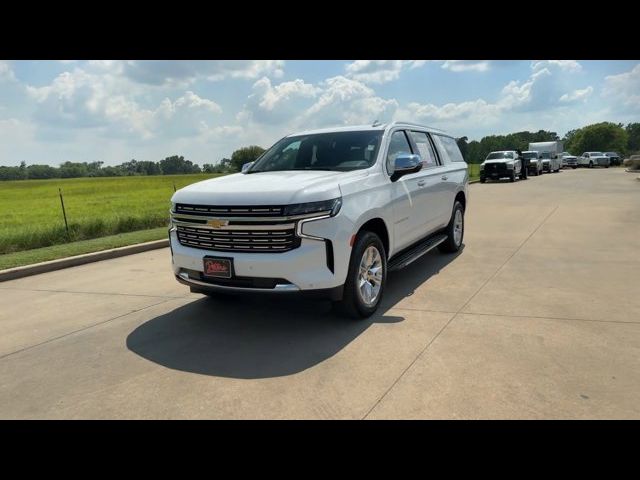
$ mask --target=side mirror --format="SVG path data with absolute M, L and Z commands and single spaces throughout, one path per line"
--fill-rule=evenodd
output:
M 241 172 L 244 173 L 256 162 L 249 162 L 244 164 L 243 164 L 241 168 Z
M 419 155 L 402 152 L 395 158 L 394 165 L 394 170 L 393 174 L 394 180 L 405 174 L 414 173 L 419 171 L 422 167 L 422 163 L 421 158 Z

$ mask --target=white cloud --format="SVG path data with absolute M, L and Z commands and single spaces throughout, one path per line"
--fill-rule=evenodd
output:
M 310 101 L 317 96 L 321 89 L 300 79 L 280 83 L 274 86 L 269 78 L 263 77 L 254 83 L 251 93 L 248 97 L 246 103 L 236 119 L 240 122 L 254 121 L 261 123 L 281 124 L 289 121 L 307 107 Z
M 490 61 L 464 60 L 447 60 L 442 64 L 441 68 L 449 70 L 454 72 L 471 71 L 484 72 L 490 69 Z
M 139 61 L 123 61 L 115 62 L 111 61 L 93 62 L 94 66 L 115 71 L 135 82 L 154 85 L 187 85 L 199 78 L 204 78 L 211 81 L 217 81 L 227 78 L 253 79 L 266 75 L 278 78 L 283 75 L 284 61 L 276 60 L 227 60 L 221 61 L 199 60 L 143 60 Z
M 400 110 L 399 114 L 428 123 L 435 123 L 453 131 L 464 131 L 477 129 L 479 124 L 485 127 L 498 124 L 507 116 L 513 116 L 530 112 L 550 112 L 560 105 L 581 100 L 587 97 L 593 91 L 590 87 L 567 94 L 565 99 L 560 100 L 562 89 L 561 75 L 552 73 L 551 69 L 561 69 L 561 65 L 549 65 L 549 68 L 537 67 L 525 81 L 513 80 L 506 84 L 502 89 L 499 96 L 495 101 L 491 102 L 481 98 L 455 103 L 449 103 L 438 105 L 431 103 L 421 104 L 417 102 L 409 102 L 405 108 Z
M 584 101 L 591 95 L 593 91 L 593 87 L 589 86 L 583 89 L 577 89 L 569 93 L 564 94 L 560 97 L 559 101 L 563 103 L 572 103 L 580 101 Z
M 357 60 L 345 66 L 347 77 L 361 82 L 379 84 L 386 83 L 398 79 L 403 69 L 414 69 L 425 65 L 428 61 L 424 60 Z
M 317 125 L 323 125 L 373 122 L 374 120 L 387 121 L 391 119 L 399 103 L 394 99 L 384 99 L 376 95 L 374 90 L 359 81 L 342 76 L 337 76 L 327 79 L 321 83 L 322 92 L 315 103 L 305 111 L 302 117 L 305 122 L 311 122 Z
M 223 111 L 216 102 L 199 96 L 192 91 L 188 91 L 173 101 L 168 98 L 163 99 L 156 108 L 143 107 L 135 100 L 135 96 L 126 83 L 112 76 L 89 73 L 81 69 L 76 69 L 72 72 L 65 72 L 57 76 L 50 85 L 39 87 L 27 86 L 27 92 L 37 103 L 35 119 L 49 127 L 102 128 L 110 130 L 107 134 L 132 134 L 147 139 L 161 133 L 168 136 L 192 135 L 209 128 L 211 118 Z
M 306 83 L 301 79 L 297 79 L 293 81 L 284 82 L 272 87 L 271 82 L 268 78 L 264 77 L 254 84 L 254 91 L 257 91 L 253 95 L 259 95 L 259 107 L 265 110 L 271 111 L 285 103 L 297 97 L 310 98 L 316 96 L 320 89 L 310 84 Z
M 629 108 L 640 109 L 640 63 L 631 70 L 622 74 L 606 76 L 603 91 L 603 95 L 614 99 L 620 102 L 624 107 Z
M 582 70 L 581 64 L 575 60 L 545 60 L 543 61 L 533 61 L 531 67 L 534 71 L 536 70 L 545 68 L 550 66 L 553 67 L 557 67 L 564 71 L 569 72 L 578 72 Z
M 12 81 L 16 80 L 14 73 L 11 67 L 7 61 L 4 61 L 0 60 L 0 81 Z

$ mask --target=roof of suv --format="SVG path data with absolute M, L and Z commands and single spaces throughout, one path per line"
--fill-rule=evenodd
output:
M 396 126 L 400 127 L 415 128 L 419 128 L 428 131 L 428 132 L 442 134 L 448 136 L 452 136 L 439 129 L 427 126 L 409 122 L 400 122 L 398 121 L 384 124 L 375 123 L 372 125 L 363 125 L 339 126 L 316 129 L 312 129 L 298 132 L 287 135 L 288 137 L 295 136 L 317 134 L 323 133 L 338 132 L 360 131 L 383 130 Z

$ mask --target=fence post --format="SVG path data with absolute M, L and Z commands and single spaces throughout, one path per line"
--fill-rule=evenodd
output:
M 59 190 L 59 195 L 60 197 L 63 214 L 65 225 L 65 227 L 68 239 L 70 240 L 69 230 L 68 225 L 65 207 L 62 192 L 60 187 Z
M 176 188 L 175 181 L 173 181 L 174 194 L 176 192 Z

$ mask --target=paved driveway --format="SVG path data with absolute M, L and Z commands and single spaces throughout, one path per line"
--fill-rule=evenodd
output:
M 0 418 L 640 418 L 640 183 L 621 169 L 593 170 L 578 169 L 516 182 L 471 185 L 464 251 L 454 257 L 432 252 L 402 271 L 392 273 L 381 314 L 360 323 L 333 317 L 327 302 L 238 297 L 222 301 L 191 294 L 172 278 L 168 248 L 7 282 L 0 283 Z

